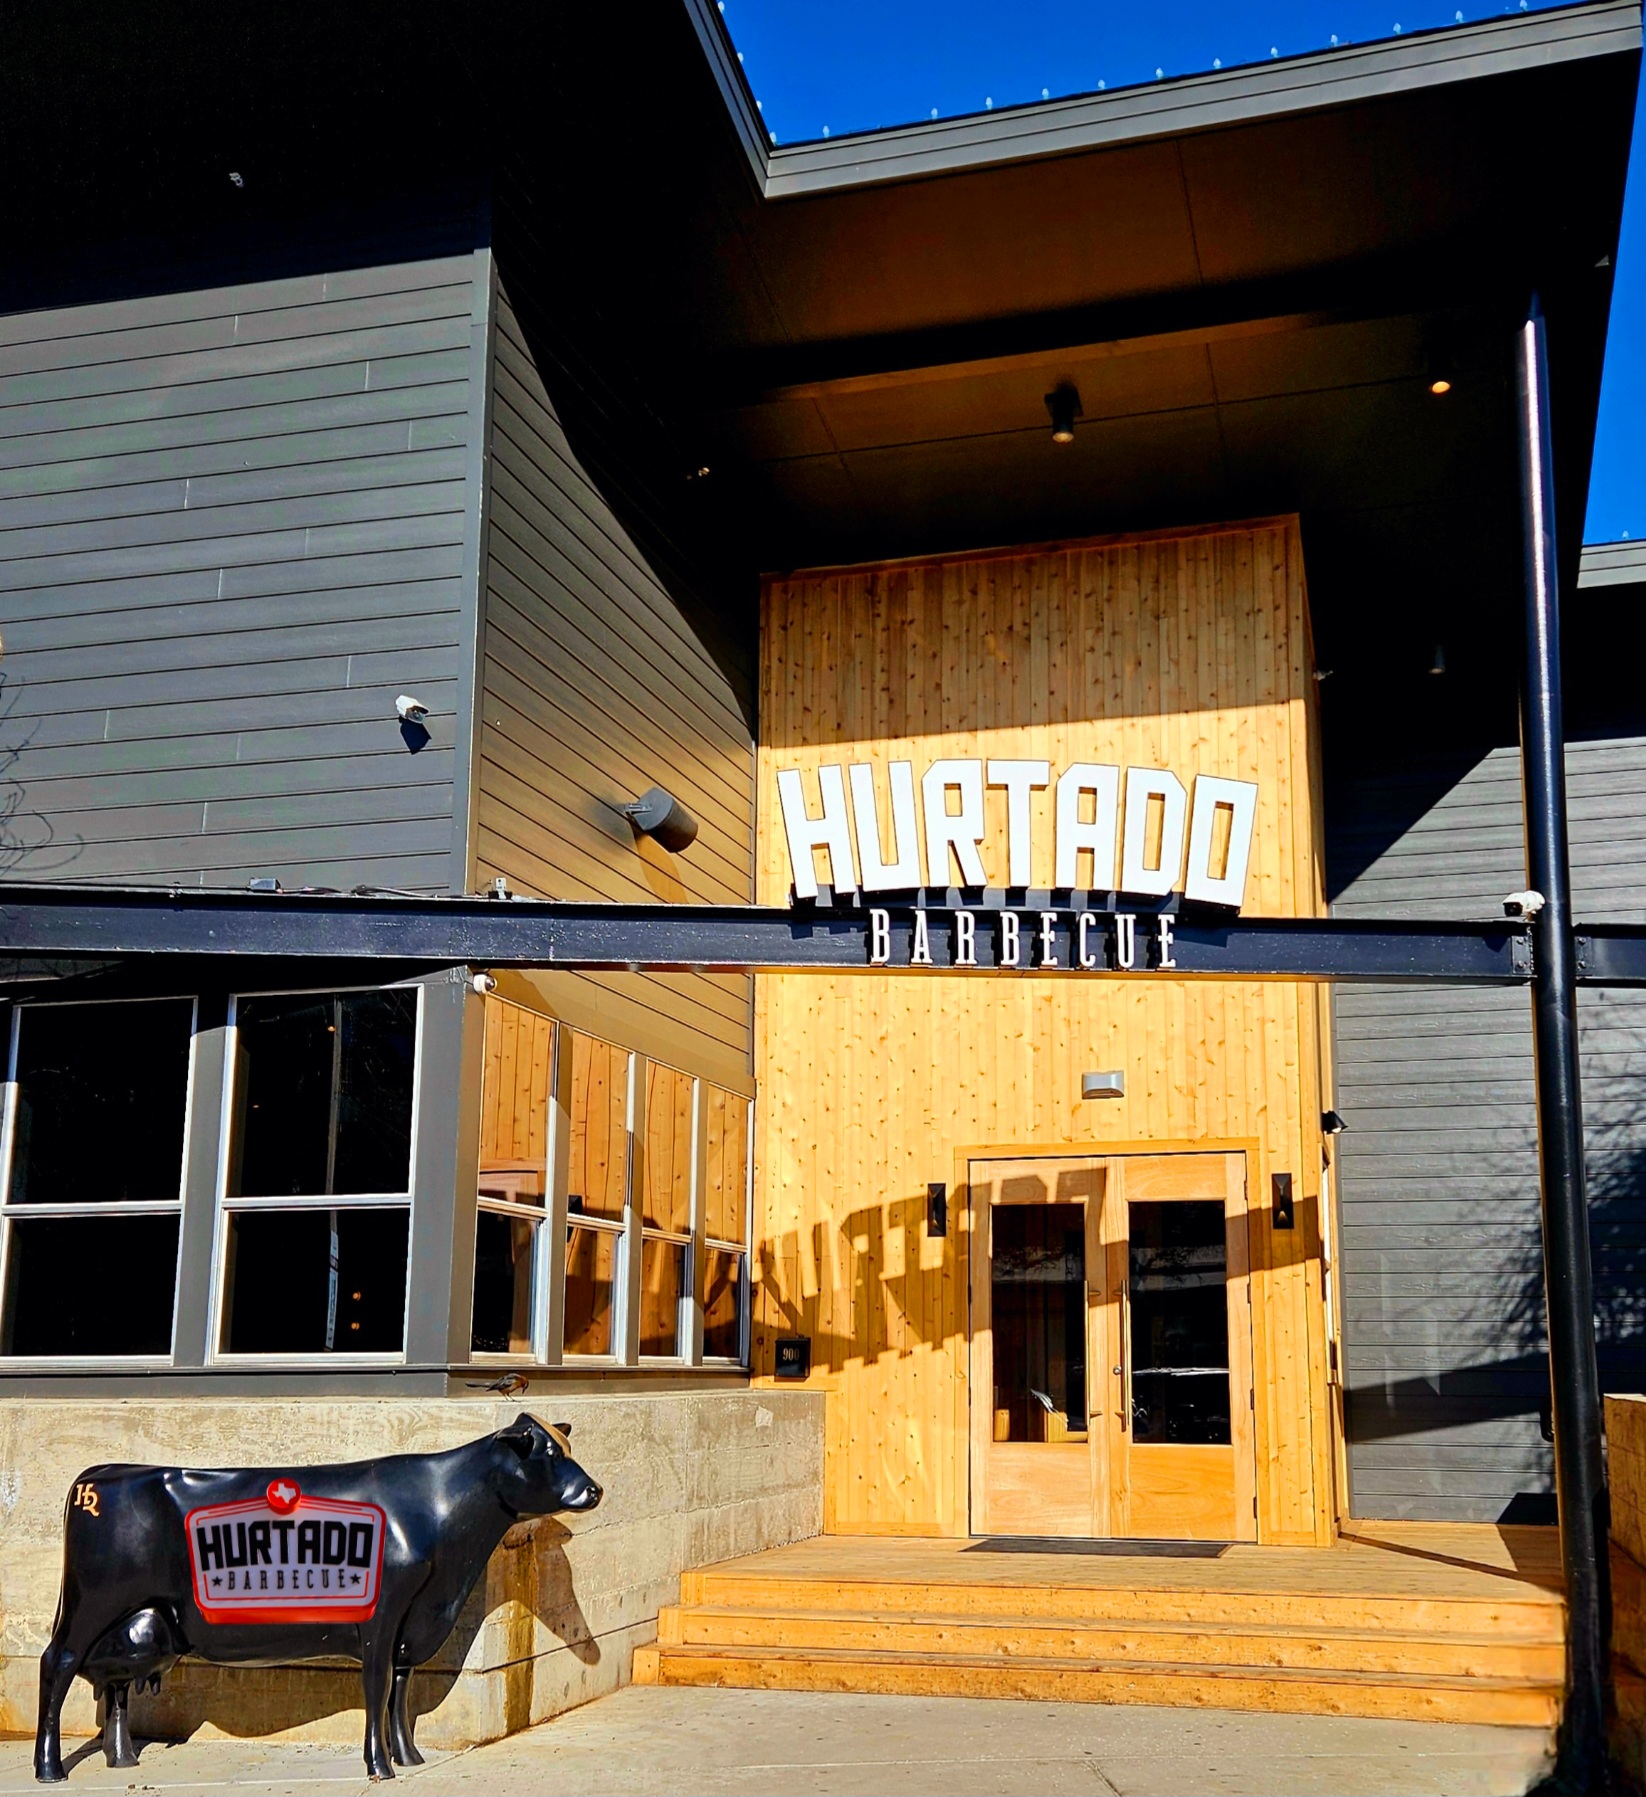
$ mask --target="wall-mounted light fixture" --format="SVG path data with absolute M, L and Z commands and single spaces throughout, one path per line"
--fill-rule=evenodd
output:
M 637 832 L 650 837 L 670 853 L 678 853 L 688 848 L 697 837 L 699 824 L 683 804 L 660 786 L 654 786 L 632 803 L 617 807 Z
M 1052 422 L 1052 439 L 1055 443 L 1066 444 L 1074 440 L 1074 420 L 1082 414 L 1082 404 L 1077 388 L 1066 380 L 1045 396 L 1045 403 Z
M 1437 643 L 1433 649 L 1430 663 L 1427 671 L 1432 676 L 1443 676 L 1447 671 L 1447 666 L 1444 645 Z
M 1321 1126 L 1323 1134 L 1329 1137 L 1334 1137 L 1344 1132 L 1347 1126 L 1342 1116 L 1333 1109 L 1328 1109 L 1321 1114 Z
M 1429 355 L 1428 370 L 1428 390 L 1432 395 L 1443 396 L 1452 391 L 1455 379 L 1455 370 L 1452 357 L 1446 352 L 1434 351 Z
M 1083 1100 L 1122 1098 L 1125 1094 L 1125 1075 L 1123 1071 L 1096 1071 L 1082 1073 L 1081 1094 Z

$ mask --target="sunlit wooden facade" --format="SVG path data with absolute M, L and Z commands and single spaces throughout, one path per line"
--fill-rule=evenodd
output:
M 1330 1540 L 1336 1524 L 1321 1223 L 1325 1010 L 1315 988 L 1287 984 L 1083 981 L 1071 973 L 980 976 L 938 971 L 843 978 L 766 974 L 758 980 L 754 1352 L 756 1371 L 769 1373 L 778 1336 L 812 1339 L 812 1380 L 829 1391 L 826 1514 L 830 1528 L 857 1533 L 1198 1534 L 1298 1543 Z M 800 768 L 812 794 L 820 765 L 866 762 L 884 793 L 890 762 L 972 756 L 1144 765 L 1256 782 L 1259 793 L 1247 902 L 1258 915 L 1318 915 L 1324 905 L 1314 668 L 1301 544 L 1294 519 L 803 574 L 768 581 L 763 596 L 758 878 L 762 902 L 786 903 L 792 878 L 774 786 L 779 768 Z M 1231 1232 L 1246 1266 L 1228 1260 L 1238 1496 L 1201 1519 L 1143 1494 L 1128 1507 L 1111 1418 L 1132 1399 L 1093 1377 L 1087 1417 L 1061 1417 L 1084 1442 L 994 1443 L 991 1394 L 975 1387 L 989 1325 L 978 1249 L 1005 1186 L 1043 1166 L 1047 1201 L 1085 1202 L 1090 1230 L 1088 1365 L 1095 1376 L 1122 1362 L 1119 1274 L 1100 1270 L 1120 1245 L 1124 1169 L 1163 1166 L 1215 1163 L 1219 1203 L 1229 1158 Z M 1034 793 L 1032 889 L 1053 887 L 1051 793 Z M 1005 888 L 1006 791 L 991 787 L 984 850 L 993 884 Z M 1090 1459 L 1089 1498 L 1055 1496 L 1045 1462 Z M 1115 1103 L 1081 1099 L 1083 1070 L 1121 1070 L 1127 1094 Z M 1029 1496 L 990 1495 L 985 1465 L 1014 1454 Z M 930 1233 L 928 1186 L 947 1183 L 955 1201 L 948 1235 Z M 1295 1181 L 1293 1228 L 1273 1228 L 1272 1175 Z

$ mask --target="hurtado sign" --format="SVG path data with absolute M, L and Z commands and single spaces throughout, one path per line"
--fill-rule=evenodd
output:
M 1035 884 L 1035 820 L 1037 792 L 1049 792 L 1053 842 L 1053 890 L 1121 893 L 1158 899 L 1180 890 L 1187 901 L 1240 910 L 1244 899 L 1258 794 L 1256 783 L 1202 774 L 1192 777 L 1192 791 L 1168 769 L 1075 761 L 1056 773 L 1045 759 L 944 758 L 930 762 L 916 787 L 914 763 L 894 760 L 885 771 L 889 806 L 889 855 L 875 768 L 869 763 L 823 764 L 817 771 L 815 815 L 799 769 L 780 769 L 776 778 L 796 898 L 818 897 L 816 851 L 822 851 L 833 890 L 844 894 L 913 891 L 923 887 L 1030 888 Z M 1004 790 L 1006 825 L 1003 861 L 998 842 L 986 845 L 986 791 Z

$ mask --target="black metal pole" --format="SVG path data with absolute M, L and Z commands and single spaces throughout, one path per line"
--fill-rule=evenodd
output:
M 1521 695 L 1521 750 L 1528 885 L 1545 900 L 1533 922 L 1534 969 L 1532 993 L 1542 1222 L 1557 1499 L 1568 1618 L 1568 1688 L 1554 1778 L 1558 1786 L 1580 1792 L 1600 1787 L 1605 1777 L 1604 1694 L 1606 1670 L 1607 1520 L 1583 1144 L 1561 702 L 1558 586 L 1546 332 L 1536 297 L 1516 342 L 1525 588 L 1525 667 Z

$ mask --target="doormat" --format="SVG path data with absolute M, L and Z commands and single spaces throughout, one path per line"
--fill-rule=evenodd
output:
M 1191 1559 L 1221 1558 L 1232 1543 L 1162 1540 L 1129 1540 L 1074 1538 L 990 1537 L 975 1541 L 961 1551 L 967 1553 L 1022 1554 L 1056 1554 L 1101 1557 L 1153 1557 Z

